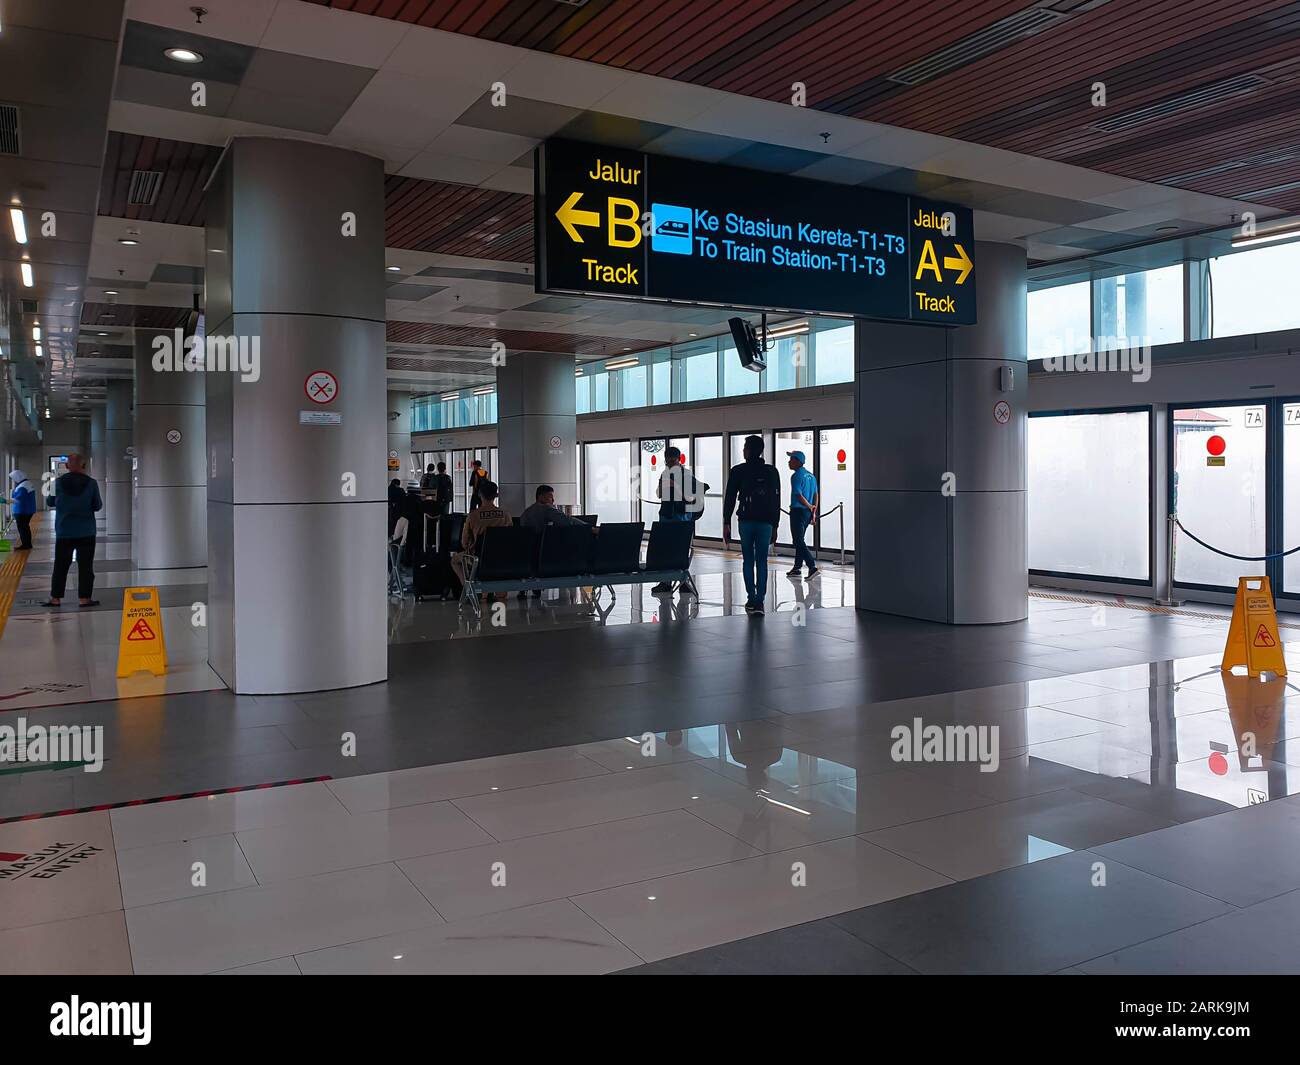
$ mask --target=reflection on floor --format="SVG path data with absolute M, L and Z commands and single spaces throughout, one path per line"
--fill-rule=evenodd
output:
M 96 550 L 95 593 L 99 607 L 78 607 L 76 564 L 72 568 L 61 608 L 49 608 L 39 605 L 49 597 L 54 539 L 44 534 L 50 522 L 36 529 L 35 547 L 28 558 L 0 648 L 0 709 L 6 710 L 224 688 L 220 679 L 207 664 L 207 631 L 194 625 L 193 604 L 206 600 L 206 570 L 140 570 L 132 567 L 130 537 L 100 537 Z M 139 673 L 127 679 L 115 677 L 123 588 L 135 586 L 158 586 L 170 669 L 164 678 Z
M 745 614 L 746 595 L 738 552 L 697 550 L 693 567 L 698 596 L 682 592 L 655 595 L 647 585 L 548 590 L 539 597 L 520 598 L 513 593 L 505 599 L 506 611 L 495 620 L 488 610 L 480 621 L 455 602 L 389 598 L 390 644 L 472 636 L 507 634 L 525 630 L 603 625 L 652 624 Z M 789 558 L 771 559 L 765 608 L 768 614 L 790 614 L 836 607 L 853 607 L 854 600 L 853 566 L 822 562 L 819 575 L 811 580 L 788 576 Z

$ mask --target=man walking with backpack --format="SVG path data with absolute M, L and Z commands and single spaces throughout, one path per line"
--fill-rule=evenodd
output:
M 680 449 L 670 446 L 664 452 L 665 468 L 660 477 L 656 492 L 660 501 L 659 521 L 698 521 L 704 512 L 705 495 L 710 485 L 698 481 L 682 462 Z M 661 582 L 651 588 L 652 594 L 670 594 L 675 590 L 672 582 Z
M 724 546 L 730 547 L 732 511 L 738 506 L 739 531 L 741 544 L 743 577 L 748 597 L 745 608 L 748 614 L 763 614 L 767 587 L 769 547 L 776 541 L 780 512 L 780 479 L 776 468 L 763 460 L 764 443 L 761 437 L 752 434 L 745 439 L 743 450 L 744 462 L 731 468 L 726 488 L 723 505 L 723 534 Z

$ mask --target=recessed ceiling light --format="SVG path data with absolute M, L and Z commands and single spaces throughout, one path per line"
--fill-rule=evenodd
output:
M 698 334 L 694 332 L 687 333 L 690 337 L 694 337 L 698 336 Z
M 204 57 L 199 53 L 191 49 L 182 47 L 173 47 L 165 50 L 164 55 L 168 58 L 174 61 L 182 63 L 192 64 L 201 62 Z
M 140 242 L 136 237 L 122 237 L 118 239 L 117 243 L 127 246 L 137 246 Z
M 41 332 L 39 324 L 33 325 L 33 340 L 41 340 Z
M 35 345 L 35 356 L 38 360 L 43 358 L 43 348 L 39 343 Z
M 26 244 L 28 239 L 26 230 L 24 213 L 20 207 L 12 206 L 10 210 L 11 225 L 16 242 L 20 244 Z
M 1165 225 L 1157 228 L 1157 232 L 1173 232 L 1178 230 L 1177 225 Z
M 105 290 L 104 293 L 105 296 L 116 296 L 120 293 L 116 290 Z
M 401 272 L 401 267 L 391 265 L 386 267 L 387 272 L 397 273 Z
M 20 272 L 22 280 L 24 286 L 29 288 L 34 287 L 34 277 L 31 263 L 25 261 L 20 264 Z
M 95 335 L 102 337 L 107 337 L 111 335 L 109 332 L 103 331 L 98 331 Z

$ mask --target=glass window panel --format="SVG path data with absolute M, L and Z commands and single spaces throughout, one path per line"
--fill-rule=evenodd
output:
M 607 443 L 589 443 L 585 445 L 584 467 L 586 512 L 598 514 L 601 524 L 631 521 L 631 488 L 630 449 L 626 440 Z
M 1300 302 L 1296 298 L 1296 279 L 1300 274 L 1300 242 L 1258 247 L 1209 260 L 1213 296 L 1212 337 L 1224 337 L 1295 328 L 1300 327 Z
M 654 360 L 652 370 L 652 375 L 650 403 L 654 405 L 665 405 L 672 402 L 672 392 L 671 381 L 672 363 L 670 350 L 664 349 L 654 353 Z
M 1030 417 L 1028 432 L 1028 554 L 1030 569 L 1144 580 L 1149 579 L 1149 413 L 1141 411 Z
M 593 411 L 610 411 L 609 379 L 610 373 L 603 371 L 592 376 L 594 395 Z
M 820 494 L 818 519 L 819 527 L 819 545 L 823 548 L 839 550 L 841 543 L 840 532 L 841 526 L 840 512 L 830 513 L 838 504 L 843 504 L 844 547 L 851 551 L 854 546 L 854 479 L 853 465 L 856 458 L 854 450 L 854 428 L 821 429 L 819 436 L 818 475 L 818 487 Z
M 1091 289 L 1089 280 L 1075 283 L 1030 291 L 1027 298 L 1028 332 L 1028 358 L 1034 359 L 1057 355 L 1081 353 L 1092 350 L 1090 309 Z
M 648 367 L 643 364 L 617 371 L 619 383 L 619 409 L 630 409 L 644 407 L 648 404 L 647 385 Z
M 1174 509 L 1185 527 L 1216 548 L 1241 555 L 1263 555 L 1266 549 L 1266 494 L 1265 490 L 1266 408 L 1261 404 L 1174 409 L 1172 413 L 1174 432 Z M 1214 554 L 1183 536 L 1178 536 L 1175 575 L 1179 582 L 1228 586 L 1235 590 L 1238 577 L 1255 572 L 1262 563 L 1245 563 Z
M 699 481 L 709 486 L 705 494 L 704 513 L 696 524 L 696 533 L 701 536 L 720 538 L 722 530 L 721 511 L 723 494 L 725 487 L 725 473 L 723 469 L 723 439 L 721 435 L 696 436 L 694 444 L 695 458 L 691 471 Z
M 1177 265 L 1097 280 L 1094 285 L 1096 349 L 1111 350 L 1132 345 L 1155 345 L 1180 342 L 1184 339 L 1183 302 L 1183 266 Z
M 815 385 L 821 385 L 852 381 L 854 373 L 854 327 L 850 324 L 816 332 L 813 342 L 815 346 Z
M 734 396 L 756 394 L 760 391 L 760 380 L 763 374 L 742 367 L 737 349 L 729 342 L 724 345 L 720 356 L 723 360 L 724 396 Z
M 648 525 L 656 519 L 658 512 L 656 500 L 659 478 L 664 468 L 664 452 L 667 445 L 666 438 L 647 438 L 639 441 L 639 474 L 638 497 L 641 501 L 641 517 Z
M 575 377 L 575 384 L 576 414 L 582 414 L 591 413 L 591 387 L 589 378 L 584 374 Z
M 680 346 L 674 350 L 674 369 L 677 377 L 675 401 L 685 402 L 717 398 L 717 338 Z

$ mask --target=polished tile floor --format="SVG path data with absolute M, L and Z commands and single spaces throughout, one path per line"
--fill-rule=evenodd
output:
M 1227 614 L 1211 609 L 1172 615 L 1035 595 L 1027 622 L 970 631 L 826 606 L 753 618 L 703 610 L 683 625 L 633 609 L 631 594 L 623 624 L 513 625 L 483 641 L 399 625 L 387 684 L 351 691 L 256 699 L 207 690 L 127 696 L 97 679 L 115 651 L 117 613 L 103 609 L 11 627 L 0 646 L 6 680 L 19 668 L 79 681 L 102 702 L 66 692 L 29 716 L 42 723 L 102 725 L 108 754 L 101 773 L 64 769 L 0 773 L 0 819 L 242 786 L 247 790 L 0 823 L 0 972 L 827 972 L 1265 971 L 1300 968 L 1300 936 L 1269 929 L 1300 911 L 1300 786 L 1300 716 L 1286 679 L 1258 684 L 1218 673 Z M 927 725 L 982 738 L 963 760 L 902 760 L 894 730 Z M 737 575 L 719 558 L 700 597 L 725 603 Z M 186 668 L 202 677 L 201 643 L 177 636 Z M 24 711 L 22 695 L 0 704 L 0 725 Z M 516 616 L 539 607 L 511 601 Z

